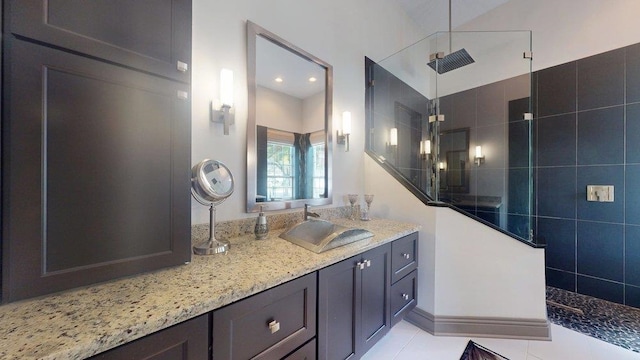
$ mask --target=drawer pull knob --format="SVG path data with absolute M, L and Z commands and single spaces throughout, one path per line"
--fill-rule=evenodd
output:
M 280 330 L 280 323 L 275 320 L 272 320 L 268 325 L 271 332 L 273 334 Z
M 365 263 L 367 267 L 370 267 L 371 265 L 371 260 L 366 260 Z
M 407 301 L 410 298 L 408 294 L 404 293 L 402 295 L 403 300 Z
M 411 255 L 408 253 L 403 253 L 402 255 L 404 259 L 408 259 L 407 260 L 411 258 Z
M 355 265 L 361 270 L 363 270 L 365 267 L 365 262 L 359 262 Z

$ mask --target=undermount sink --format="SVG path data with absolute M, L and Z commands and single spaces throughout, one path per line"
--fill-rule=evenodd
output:
M 373 237 L 372 233 L 364 229 L 352 228 L 334 224 L 331 222 L 323 220 L 307 220 L 295 225 L 279 235 L 282 238 L 316 253 L 320 253 L 330 249 L 365 239 Z

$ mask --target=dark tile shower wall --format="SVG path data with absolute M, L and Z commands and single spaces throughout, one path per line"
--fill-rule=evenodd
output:
M 640 308 L 640 44 L 638 44 L 539 71 L 534 74 L 536 129 L 536 234 L 545 238 L 547 244 L 546 259 L 548 285 Z M 613 185 L 615 189 L 615 201 L 611 203 L 590 202 L 586 200 L 586 185 Z

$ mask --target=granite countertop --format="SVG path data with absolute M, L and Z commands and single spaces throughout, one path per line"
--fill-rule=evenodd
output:
M 319 269 L 419 230 L 417 225 L 389 220 L 375 219 L 368 222 L 333 219 L 336 224 L 367 229 L 374 233 L 374 237 L 317 254 L 278 238 L 283 229 L 272 230 L 266 240 L 254 240 L 252 234 L 231 238 L 231 248 L 227 255 L 193 256 L 190 264 L 156 271 L 29 300 L 22 301 L 0 306 L 0 359 L 82 359 L 99 353 L 218 308 Z

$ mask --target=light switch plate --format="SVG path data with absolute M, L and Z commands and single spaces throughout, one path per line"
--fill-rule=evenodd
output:
M 587 185 L 587 201 L 602 202 L 614 202 L 614 186 L 610 185 Z

